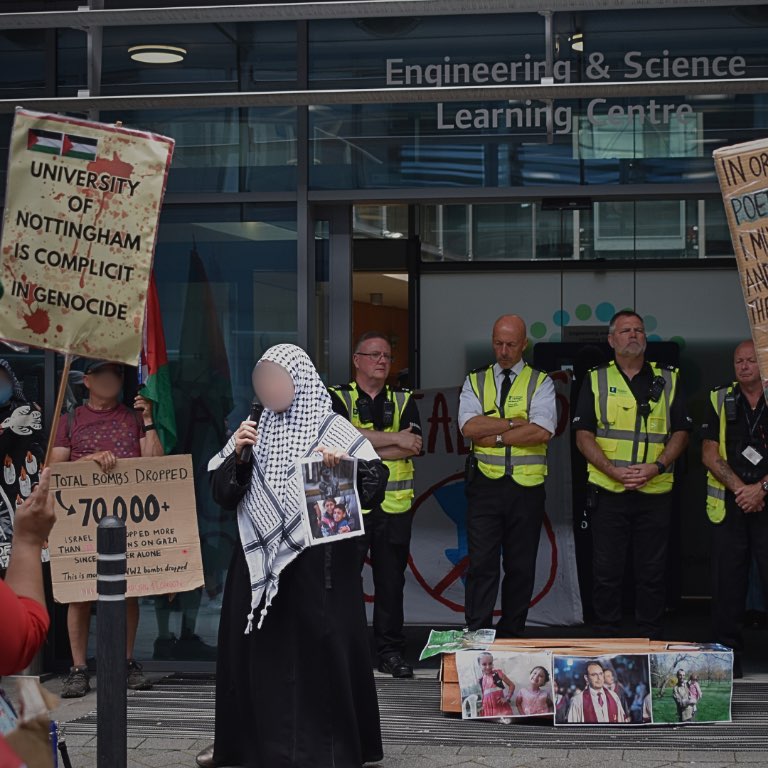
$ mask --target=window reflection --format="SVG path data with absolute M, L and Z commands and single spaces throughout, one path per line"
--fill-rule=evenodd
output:
M 419 218 L 422 261 L 431 262 L 451 262 L 564 259 L 571 260 L 595 260 L 733 257 L 722 200 L 706 200 L 658 200 L 585 202 L 581 210 L 560 209 L 549 200 L 513 203 L 430 205 L 420 206 Z

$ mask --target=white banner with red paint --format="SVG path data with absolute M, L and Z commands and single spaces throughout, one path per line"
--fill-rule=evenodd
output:
M 175 140 L 127 128 L 17 109 L 11 136 L 0 260 L 0 338 L 62 352 L 132 364 L 138 361 L 148 284 L 155 244 L 158 220 Z
M 464 583 L 468 562 L 464 468 L 468 448 L 459 431 L 457 420 L 459 387 L 423 391 L 416 395 L 421 418 L 424 440 L 424 455 L 416 460 L 416 498 L 410 562 L 407 570 L 404 606 L 406 623 L 439 626 L 464 625 Z M 554 373 L 559 418 L 557 432 L 549 444 L 546 513 L 538 549 L 535 587 L 528 618 L 529 625 L 575 625 L 583 621 L 577 574 L 572 519 L 570 444 L 570 373 L 562 371 Z M 370 569 L 367 565 L 364 574 L 367 596 L 373 592 Z

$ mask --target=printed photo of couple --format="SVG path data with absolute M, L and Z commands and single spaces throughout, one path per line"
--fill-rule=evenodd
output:
M 462 702 L 462 717 L 466 719 L 477 718 L 509 718 L 547 715 L 551 717 L 554 712 L 554 700 L 550 678 L 551 658 L 549 653 L 492 652 L 488 651 L 460 651 L 455 654 Z
M 649 659 L 647 654 L 632 655 L 610 655 L 594 657 L 553 656 L 555 692 L 555 723 L 561 725 L 584 724 L 617 725 L 640 725 L 652 722 L 652 703 L 649 680 Z
M 356 459 L 342 459 L 336 467 L 327 467 L 319 457 L 298 461 L 298 475 L 304 500 L 304 520 L 309 544 L 317 544 L 362 535 L 364 531 L 358 496 L 355 484 L 356 472 Z

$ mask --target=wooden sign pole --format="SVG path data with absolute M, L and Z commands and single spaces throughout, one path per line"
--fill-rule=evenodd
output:
M 58 390 L 54 413 L 44 461 L 44 466 L 49 466 L 52 452 L 54 445 L 62 410 L 65 395 L 68 384 L 70 369 L 73 356 L 69 353 L 64 355 L 64 363 Z

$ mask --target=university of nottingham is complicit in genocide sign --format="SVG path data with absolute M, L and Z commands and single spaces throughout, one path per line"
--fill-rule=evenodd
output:
M 17 109 L 11 139 L 1 250 L 0 338 L 78 355 L 135 364 L 139 354 L 147 290 L 155 244 L 158 219 L 174 145 L 173 139 L 141 131 Z
M 739 271 L 741 285 L 764 388 L 768 382 L 768 138 L 715 150 L 713 155 Z

